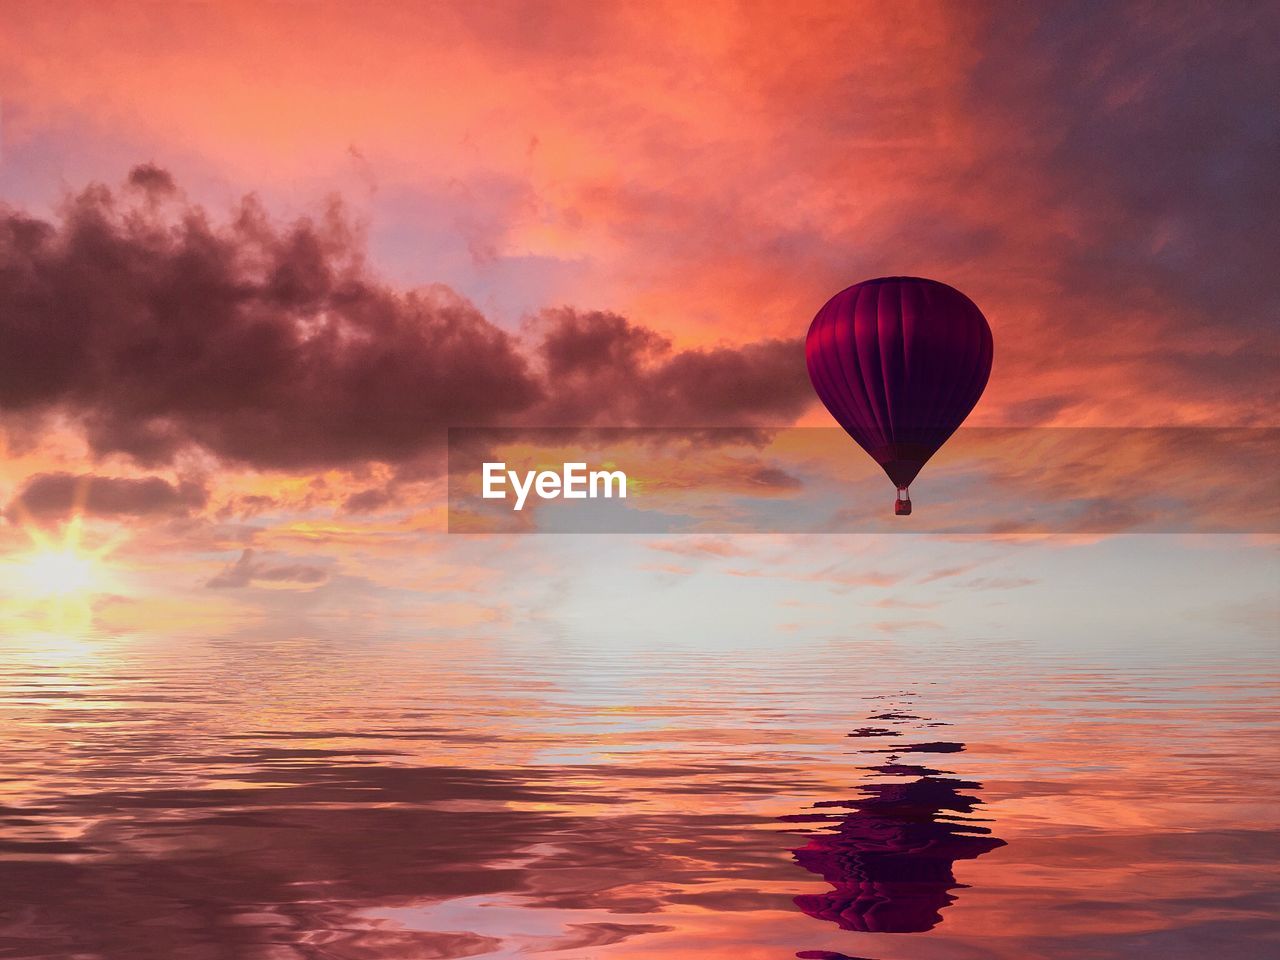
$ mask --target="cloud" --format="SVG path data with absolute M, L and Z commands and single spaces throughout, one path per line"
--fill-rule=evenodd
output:
M 1034 585 L 1040 582 L 1037 578 L 1017 577 L 977 577 L 960 584 L 964 588 L 972 590 L 1009 590 Z
M 448 277 L 485 303 L 528 303 L 531 287 L 543 303 L 604 303 L 687 342 L 797 332 L 828 295 L 857 279 L 899 271 L 954 281 L 988 312 L 996 333 L 996 372 L 975 417 L 985 423 L 1274 423 L 1278 274 L 1269 267 L 1280 236 L 1273 160 L 1280 137 L 1270 92 L 1280 85 L 1275 6 L 931 4 L 927 16 L 904 17 L 894 4 L 850 13 L 837 5 L 801 3 L 777 8 L 708 6 L 696 15 L 648 18 L 568 4 L 516 29 L 521 14 L 475 5 L 435 17 L 407 18 L 393 8 L 335 11 L 306 20 L 258 6 L 216 24 L 187 7 L 163 21 L 85 6 L 71 32 L 36 14 L 6 21 L 7 173 L 33 197 L 65 169 L 75 175 L 125 151 L 175 149 L 189 166 L 193 187 L 210 174 L 221 183 L 251 174 L 255 187 L 291 197 L 351 183 L 352 145 L 363 160 L 359 190 L 377 169 L 379 254 L 414 276 Z M 138 51 L 178 43 L 180 56 L 144 57 Z
M 328 581 L 328 572 L 321 567 L 302 563 L 272 564 L 258 558 L 253 548 L 245 548 L 238 559 L 208 581 L 206 586 L 213 589 L 242 588 L 258 583 L 318 585 Z
M 277 224 L 254 198 L 243 199 L 227 223 L 215 224 L 204 209 L 180 198 L 169 174 L 151 165 L 134 169 L 129 182 L 147 194 L 141 205 L 97 185 L 67 199 L 59 218 L 49 223 L 13 210 L 0 211 L 0 411 L 13 431 L 43 414 L 61 413 L 79 423 L 94 455 L 123 454 L 146 466 L 167 464 L 185 450 L 200 449 L 231 463 L 261 468 L 297 469 L 406 461 L 441 449 L 446 427 L 492 424 L 752 424 L 792 420 L 812 402 L 797 342 L 772 341 L 709 349 L 674 350 L 663 336 L 616 315 L 557 309 L 541 316 L 529 343 L 490 323 L 472 304 L 442 286 L 401 291 L 379 280 L 365 266 L 363 240 L 337 202 L 320 218 Z
M 917 579 L 916 584 L 927 584 L 942 580 L 951 579 L 964 574 L 976 568 L 979 564 L 975 562 L 966 564 L 936 569 Z
M 844 593 L 859 588 L 890 588 L 898 585 L 906 579 L 904 575 L 890 571 L 866 569 L 851 569 L 846 565 L 838 563 L 809 571 L 794 571 L 771 568 L 732 568 L 725 571 L 729 575 L 739 577 L 781 579 L 797 582 L 830 585 L 833 592 Z
M 348 496 L 343 504 L 344 511 L 348 513 L 366 513 L 376 511 L 394 502 L 394 496 L 389 490 L 382 488 L 369 488 Z
M 104 518 L 166 516 L 185 516 L 204 507 L 209 497 L 202 483 L 185 479 L 176 484 L 157 476 L 130 478 L 99 476 L 91 474 L 45 473 L 30 477 L 5 512 L 10 518 L 45 520 L 62 518 L 77 513 Z
M 176 182 L 169 172 L 153 164 L 148 163 L 138 165 L 131 170 L 127 179 L 128 185 L 139 189 L 153 196 L 160 197 L 175 193 L 177 189 Z
M 251 494 L 232 497 L 218 512 L 219 519 L 228 519 L 233 517 L 242 519 L 251 518 L 271 510 L 280 508 L 282 504 L 276 498 L 262 494 Z
M 199 446 L 226 459 L 260 466 L 296 467 L 412 456 L 443 426 L 500 417 L 533 402 L 540 393 L 513 341 L 466 303 L 443 289 L 400 293 L 375 284 L 364 271 L 355 234 L 336 208 L 321 223 L 309 220 L 278 228 L 252 199 L 242 203 L 230 225 L 214 227 L 200 208 L 180 206 L 167 214 L 121 206 L 105 188 L 93 187 L 70 199 L 57 226 L 9 212 L 0 219 L 0 333 L 8 348 L 0 359 L 0 410 L 60 409 L 80 419 L 95 454 L 124 453 L 145 464 L 165 463 L 186 446 Z
M 740 538 L 731 539 L 724 537 L 716 537 L 692 535 L 676 538 L 652 541 L 645 545 L 650 549 L 684 556 L 725 558 L 746 556 L 748 552 L 741 544 Z
M 540 337 L 537 352 L 546 372 L 550 397 L 539 415 L 551 423 L 580 423 L 658 427 L 772 424 L 790 423 L 813 403 L 800 340 L 771 339 L 737 346 L 674 350 L 670 340 L 617 314 L 560 309 L 544 312 L 533 328 Z
M 867 624 L 870 628 L 882 633 L 896 634 L 901 633 L 914 633 L 927 630 L 941 630 L 944 626 L 936 621 L 924 619 L 905 619 L 903 620 L 890 620 L 878 621 Z

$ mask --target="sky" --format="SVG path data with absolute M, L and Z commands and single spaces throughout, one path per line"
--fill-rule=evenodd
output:
M 1187 644 L 1212 630 L 1245 645 L 1275 638 L 1275 536 L 1119 535 L 939 537 L 687 534 L 465 536 L 447 532 L 446 431 L 453 426 L 785 427 L 830 425 L 805 378 L 800 341 L 814 313 L 835 291 L 870 276 L 933 276 L 964 290 L 988 316 L 996 345 L 992 380 L 969 422 L 980 427 L 1276 427 L 1280 123 L 1271 101 L 1280 83 L 1280 16 L 1263 5 L 1226 11 L 1208 4 L 506 4 L 6 5 L 0 48 L 0 561 L 5 628 L 193 633 L 362 631 L 371 634 L 636 638 L 677 632 L 697 643 L 762 642 L 840 633 L 1040 637 L 1074 643 L 1108 625 L 1111 645 L 1141 636 L 1149 595 L 1164 594 Z M 1013 496 L 1088 498 L 1141 475 L 1143 460 L 1103 452 L 1069 484 L 1022 464 Z M 1275 504 L 1273 473 L 1216 476 L 1202 465 L 1164 478 L 1180 490 L 1233 488 L 1245 504 Z M 76 542 L 90 585 L 49 598 L 30 577 L 32 563 Z M 742 464 L 768 497 L 805 497 L 817 481 L 758 452 Z M 714 497 L 742 482 L 728 462 L 700 480 Z M 681 463 L 652 464 L 650 481 L 674 483 Z

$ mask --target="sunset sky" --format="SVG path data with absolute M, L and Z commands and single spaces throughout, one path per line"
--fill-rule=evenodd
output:
M 205 635 L 241 633 L 584 637 L 629 644 L 656 635 L 710 645 L 863 634 L 1026 637 L 1056 643 L 1201 643 L 1207 631 L 1246 646 L 1275 638 L 1275 527 L 1230 536 L 840 537 L 769 535 L 468 536 L 446 532 L 445 431 L 473 426 L 829 426 L 805 376 L 801 341 L 814 312 L 837 290 L 870 276 L 919 274 L 954 284 L 983 308 L 995 337 L 995 369 L 970 424 L 991 427 L 1276 427 L 1280 297 L 1276 16 L 1261 6 L 1092 5 L 1064 14 L 1020 4 L 503 4 L 153 5 L 5 4 L 0 65 L 0 629 Z M 1086 500 L 1144 465 L 1106 452 L 1071 484 L 1021 468 L 1022 489 Z M 1236 487 L 1245 501 L 1274 503 L 1274 474 L 1264 469 L 1242 477 L 1178 474 L 1179 489 Z M 76 588 L 50 597 L 31 587 L 32 562 L 62 555 Z M 806 497 L 816 482 L 785 470 L 769 496 Z M 1152 638 L 1143 620 L 1158 593 L 1174 627 Z M 682 467 L 654 465 L 655 483 Z M 721 469 L 711 493 L 736 481 Z M 782 470 L 766 457 L 743 468 Z

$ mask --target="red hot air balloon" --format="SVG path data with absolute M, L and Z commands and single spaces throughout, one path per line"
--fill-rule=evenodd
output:
M 966 418 L 978 401 L 989 378 L 993 355 L 992 335 L 985 317 L 968 297 L 945 283 L 917 277 L 883 277 L 855 284 L 834 295 L 815 316 L 806 338 L 806 360 L 810 378 L 819 398 L 847 433 L 879 464 L 899 490 L 894 513 L 904 516 L 912 511 L 908 488 L 924 465 Z

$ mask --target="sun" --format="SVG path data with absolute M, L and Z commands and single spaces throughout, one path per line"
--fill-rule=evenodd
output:
M 96 609 L 102 598 L 118 594 L 118 580 L 107 567 L 105 557 L 123 541 L 119 536 L 91 549 L 82 544 L 82 517 L 77 513 L 59 532 L 43 529 L 28 519 L 22 525 L 32 542 L 28 552 L 0 559 L 0 632 L 17 631 L 43 640 L 89 635 L 93 629 Z
M 18 573 L 28 593 L 37 597 L 65 596 L 93 591 L 97 580 L 95 556 L 81 552 L 74 548 L 41 549 L 20 562 Z
M 27 528 L 35 547 L 30 553 L 15 559 L 14 580 L 20 594 L 34 600 L 59 600 L 88 596 L 101 591 L 105 585 L 101 561 L 110 547 L 94 550 L 85 549 L 81 543 L 81 522 L 78 516 L 67 523 L 59 539 L 33 528 Z

